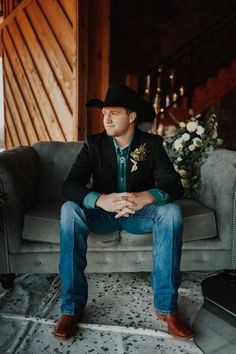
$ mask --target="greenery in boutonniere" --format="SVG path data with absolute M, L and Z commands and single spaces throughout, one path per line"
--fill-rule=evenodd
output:
M 129 159 L 134 163 L 132 164 L 134 164 L 131 170 L 131 172 L 136 171 L 138 167 L 137 168 L 137 163 L 145 160 L 148 152 L 147 150 L 146 143 L 142 144 L 144 145 L 140 145 L 140 147 L 135 149 L 135 150 L 130 153 L 131 157 L 133 157 Z
M 179 128 L 172 126 L 166 129 L 163 138 L 166 151 L 174 164 L 175 168 L 179 173 L 185 190 L 184 196 L 187 198 L 197 198 L 199 193 L 200 185 L 200 167 L 204 162 L 210 153 L 223 143 L 223 140 L 218 138 L 216 116 L 212 114 L 203 121 L 201 119 L 201 114 L 194 116 L 190 109 L 190 119 L 186 122 L 179 122 Z

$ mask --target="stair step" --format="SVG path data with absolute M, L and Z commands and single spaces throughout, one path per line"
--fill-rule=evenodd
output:
M 231 61 L 228 67 L 220 69 L 216 76 L 208 78 L 204 86 L 200 86 L 195 89 L 193 93 L 192 100 L 192 109 L 195 115 L 200 114 L 211 107 L 234 87 L 236 86 L 236 59 Z M 178 107 L 171 107 L 167 110 L 166 114 L 166 118 L 162 119 L 162 124 L 166 125 L 175 124 L 178 126 L 169 116 L 168 113 L 173 114 L 177 121 L 187 121 L 189 118 L 189 106 L 188 104 L 189 98 L 185 96 L 178 103 Z

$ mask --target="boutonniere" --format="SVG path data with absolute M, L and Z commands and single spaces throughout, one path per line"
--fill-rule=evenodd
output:
M 142 144 L 144 145 L 140 145 L 140 147 L 135 149 L 135 150 L 130 153 L 131 157 L 133 157 L 129 159 L 132 161 L 133 165 L 131 171 L 132 172 L 136 171 L 138 168 L 137 163 L 145 160 L 148 152 L 146 147 L 146 143 Z

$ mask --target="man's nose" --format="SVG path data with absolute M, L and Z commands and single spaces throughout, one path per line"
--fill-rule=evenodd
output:
M 110 113 L 105 113 L 104 116 L 104 121 L 107 123 L 111 122 L 111 117 Z

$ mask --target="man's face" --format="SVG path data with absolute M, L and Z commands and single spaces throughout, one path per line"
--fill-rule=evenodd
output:
M 133 112 L 129 113 L 126 108 L 122 107 L 104 107 L 102 111 L 103 115 L 103 123 L 107 133 L 107 135 L 114 137 L 116 137 L 124 135 L 130 127 L 134 121 L 137 113 Z

